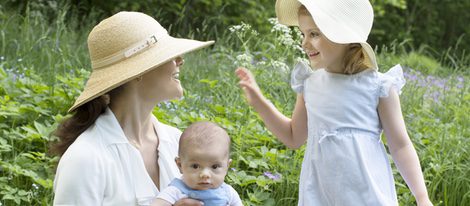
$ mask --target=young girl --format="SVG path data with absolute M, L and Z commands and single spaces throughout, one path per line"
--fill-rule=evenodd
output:
M 402 116 L 398 94 L 404 83 L 401 67 L 396 66 L 384 74 L 378 72 L 374 51 L 366 41 L 371 29 L 373 20 L 373 10 L 368 0 L 276 0 L 276 12 L 280 23 L 299 26 L 303 36 L 302 47 L 308 56 L 310 64 L 298 63 L 293 70 L 291 83 L 294 90 L 298 93 L 295 108 L 291 119 L 280 113 L 262 94 L 252 74 L 246 68 L 238 68 L 236 72 L 249 104 L 258 112 L 269 130 L 290 148 L 297 148 L 307 142 L 299 184 L 299 205 L 398 205 L 392 171 L 380 136 L 383 128 L 386 135 L 390 152 L 401 174 L 410 188 L 419 205 L 431 205 L 416 152 L 408 136 Z

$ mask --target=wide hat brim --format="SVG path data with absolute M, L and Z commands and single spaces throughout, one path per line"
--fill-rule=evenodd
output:
M 176 38 L 169 36 L 159 41 L 148 49 L 129 58 L 122 60 L 111 65 L 93 70 L 82 92 L 73 105 L 68 111 L 71 112 L 82 105 L 110 91 L 115 88 L 128 82 L 155 68 L 160 66 L 169 61 L 177 57 L 190 52 L 212 45 L 215 41 L 208 41 L 204 42 L 195 40 Z
M 299 6 L 304 5 L 312 16 L 316 24 L 320 30 L 330 41 L 341 44 L 360 43 L 371 64 L 374 69 L 378 69 L 375 53 L 371 46 L 367 42 L 367 38 L 372 26 L 373 18 L 373 11 L 369 2 L 361 1 L 355 2 L 354 6 L 362 10 L 359 14 L 355 14 L 365 25 L 360 24 L 363 27 L 352 26 L 355 22 L 351 22 L 353 19 L 345 15 L 334 14 L 335 11 L 347 11 L 343 13 L 351 12 L 346 7 L 342 8 L 338 8 L 327 5 L 328 0 L 317 1 L 307 0 L 277 0 L 275 7 L 276 13 L 279 23 L 289 26 L 299 26 L 298 17 Z M 343 7 L 348 5 L 343 3 Z M 355 5 L 360 3 L 360 5 Z

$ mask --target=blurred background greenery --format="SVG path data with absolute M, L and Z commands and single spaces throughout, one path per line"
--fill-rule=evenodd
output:
M 74 15 L 79 17 L 83 20 L 91 20 L 92 25 L 101 19 L 122 10 L 141 11 L 156 17 L 163 26 L 169 29 L 170 33 L 177 36 L 193 37 L 207 39 L 215 39 L 222 36 L 226 32 L 226 28 L 231 25 L 238 24 L 242 21 L 251 25 L 262 34 L 267 33 L 270 29 L 267 19 L 275 16 L 274 9 L 274 0 L 123 0 L 23 0 L 3 0 L 2 6 L 19 11 L 23 14 L 28 11 L 36 15 L 43 15 L 52 22 L 60 10 L 65 8 L 69 11 L 66 15 L 65 20 Z M 410 49 L 413 48 L 428 47 L 429 54 L 439 59 L 445 59 L 449 56 L 459 57 L 469 55 L 470 36 L 470 0 L 371 0 L 375 11 L 375 19 L 369 42 L 374 46 L 388 45 L 392 41 L 402 42 L 406 41 Z M 91 15 L 95 18 L 86 18 Z

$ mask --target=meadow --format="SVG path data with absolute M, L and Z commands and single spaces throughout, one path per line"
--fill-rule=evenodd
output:
M 214 46 L 185 56 L 186 62 L 181 72 L 181 79 L 185 92 L 184 99 L 162 103 L 155 108 L 154 113 L 160 121 L 183 129 L 193 122 L 199 120 L 211 120 L 226 128 L 233 140 L 232 163 L 226 182 L 232 185 L 239 193 L 245 205 L 271 205 L 284 206 L 297 205 L 298 181 L 304 149 L 292 150 L 285 147 L 265 128 L 261 120 L 247 104 L 238 86 L 234 71 L 239 66 L 245 66 L 253 71 L 263 92 L 284 114 L 290 115 L 295 102 L 295 94 L 290 88 L 290 71 L 293 65 L 302 55 L 298 44 L 300 36 L 297 30 L 279 25 L 275 19 L 266 19 L 266 24 L 272 25 L 271 33 L 261 33 L 247 24 L 242 23 L 228 27 L 225 32 L 218 37 Z M 56 164 L 59 158 L 48 153 L 49 145 L 57 139 L 50 134 L 61 120 L 69 114 L 65 113 L 82 89 L 90 70 L 86 45 L 87 34 L 96 20 L 65 19 L 67 11 L 59 12 L 52 23 L 39 13 L 29 12 L 21 16 L 0 6 L 0 205 L 51 205 L 53 196 L 53 182 Z M 427 47 L 413 48 L 405 41 L 394 41 L 387 45 L 376 47 L 380 70 L 384 72 L 399 62 L 404 68 L 407 82 L 400 97 L 407 129 L 419 155 L 430 197 L 435 205 L 457 206 L 470 204 L 470 163 L 469 159 L 470 131 L 469 55 L 454 55 L 451 47 L 443 59 L 433 58 L 433 50 Z M 393 164 L 400 205 L 415 205 L 414 198 Z

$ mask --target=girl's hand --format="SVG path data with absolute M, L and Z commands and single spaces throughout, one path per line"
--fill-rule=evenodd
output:
M 251 72 L 247 69 L 242 67 L 238 67 L 235 72 L 237 76 L 240 80 L 239 85 L 243 90 L 247 99 L 249 105 L 255 107 L 261 103 L 264 97 L 259 87 L 256 82 L 255 78 Z
M 176 202 L 175 202 L 174 206 L 203 206 L 204 204 L 204 203 L 198 200 L 187 198 L 185 198 L 180 200 Z
M 430 199 L 426 197 L 425 199 L 417 200 L 417 205 L 420 206 L 433 206 L 432 202 L 429 200 Z

